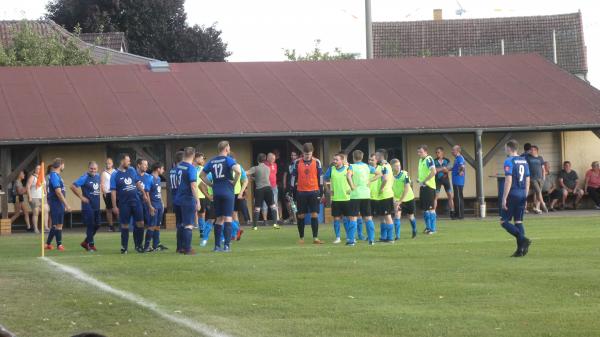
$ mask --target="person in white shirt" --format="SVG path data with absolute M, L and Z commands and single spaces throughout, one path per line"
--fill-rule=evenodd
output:
M 105 168 L 101 175 L 101 189 L 102 197 L 104 201 L 106 208 L 106 216 L 108 224 L 108 229 L 110 232 L 114 232 L 114 226 L 113 215 L 115 211 L 116 205 L 112 204 L 110 184 L 111 176 L 115 171 L 114 166 L 113 160 L 111 158 L 107 158 L 105 164 Z
M 40 171 L 40 165 L 37 165 L 29 177 L 26 184 L 26 188 L 28 197 L 28 200 L 32 214 L 32 221 L 33 227 L 36 233 L 39 233 L 38 228 L 38 219 L 40 212 L 42 209 L 42 201 L 43 195 L 42 191 L 43 187 L 41 185 L 38 189 L 37 185 L 38 175 Z M 47 204 L 44 208 L 45 216 L 44 218 L 45 222 L 44 226 L 45 230 L 49 230 L 48 223 L 48 209 Z

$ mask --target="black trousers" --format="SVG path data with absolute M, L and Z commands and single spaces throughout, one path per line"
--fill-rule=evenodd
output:
M 453 184 L 454 198 L 453 196 L 454 203 L 454 207 L 455 217 L 459 219 L 463 219 L 464 217 L 464 201 L 463 190 L 464 186 L 456 185 Z
M 600 206 L 600 188 L 596 188 L 588 187 L 587 191 L 591 199 L 594 201 L 595 205 Z

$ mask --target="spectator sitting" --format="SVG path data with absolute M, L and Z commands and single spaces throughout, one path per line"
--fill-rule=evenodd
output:
M 557 178 L 556 174 L 550 172 L 550 163 L 546 160 L 543 165 L 544 175 L 544 179 L 542 189 L 542 193 L 543 195 L 548 197 L 548 204 L 550 201 L 550 199 L 556 199 L 551 197 L 552 194 L 555 193 L 556 189 L 556 180 Z M 560 196 L 557 197 L 560 198 Z
M 600 164 L 598 161 L 594 161 L 591 165 L 591 169 L 586 172 L 585 179 L 585 185 L 584 192 L 590 196 L 594 203 L 596 209 L 600 209 Z
M 563 170 L 561 170 L 558 176 L 557 190 L 560 191 L 560 196 L 562 199 L 562 203 L 560 209 L 564 209 L 566 205 L 567 198 L 571 194 L 575 196 L 575 200 L 573 205 L 573 209 L 576 209 L 580 201 L 584 194 L 584 191 L 578 186 L 579 180 L 577 173 L 571 169 L 571 164 L 568 160 L 563 163 Z M 551 202 L 551 208 L 554 208 L 559 198 L 554 198 Z

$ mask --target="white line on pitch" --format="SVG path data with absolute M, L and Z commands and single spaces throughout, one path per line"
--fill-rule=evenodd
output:
M 220 331 L 205 324 L 183 317 L 175 316 L 160 309 L 157 304 L 149 301 L 135 294 L 114 288 L 107 284 L 94 278 L 77 268 L 61 264 L 49 258 L 45 257 L 41 260 L 43 260 L 52 266 L 80 281 L 86 283 L 107 293 L 111 294 L 129 302 L 136 304 L 151 311 L 165 319 L 194 331 L 208 337 L 228 337 L 230 336 Z

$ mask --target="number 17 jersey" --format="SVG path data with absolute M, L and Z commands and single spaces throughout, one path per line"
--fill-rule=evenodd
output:
M 520 156 L 511 156 L 506 159 L 504 163 L 505 176 L 512 176 L 512 184 L 510 189 L 509 196 L 513 196 L 522 198 L 527 196 L 526 195 L 527 182 L 526 178 L 530 176 L 529 166 L 526 159 Z
M 211 173 L 213 180 L 213 192 L 215 196 L 234 196 L 234 187 L 232 183 L 233 179 L 233 168 L 236 164 L 235 160 L 230 157 L 224 156 L 218 156 L 213 158 L 204 166 L 203 170 L 206 174 Z

